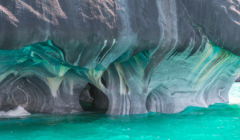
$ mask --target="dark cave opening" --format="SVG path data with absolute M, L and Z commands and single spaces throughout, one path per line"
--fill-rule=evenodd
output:
M 79 99 L 80 104 L 84 111 L 92 111 L 102 113 L 106 113 L 108 109 L 109 101 L 107 96 L 100 90 L 97 87 L 90 83 L 89 82 L 81 93 Z

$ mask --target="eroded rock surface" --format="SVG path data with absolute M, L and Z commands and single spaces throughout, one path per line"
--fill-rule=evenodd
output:
M 83 99 L 90 100 L 95 98 L 95 105 L 100 108 L 107 109 L 107 114 L 138 114 L 150 112 L 174 113 L 182 111 L 186 106 L 197 106 L 206 107 L 210 104 L 228 102 L 228 92 L 232 84 L 240 74 L 239 60 L 240 50 L 240 13 L 238 0 L 103 0 L 76 0 L 72 1 L 62 0 L 0 0 L 0 79 L 0 111 L 7 111 L 20 106 L 32 113 L 67 113 L 84 111 L 79 103 L 80 94 L 89 92 L 100 93 Z M 89 83 L 96 87 L 93 91 L 86 88 Z

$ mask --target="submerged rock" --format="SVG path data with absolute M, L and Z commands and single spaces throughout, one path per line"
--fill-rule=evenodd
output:
M 70 113 L 83 111 L 79 100 L 93 101 L 93 105 L 99 108 L 106 109 L 108 114 L 138 114 L 150 112 L 174 113 L 182 111 L 186 106 L 197 106 L 206 107 L 210 104 L 228 102 L 228 92 L 232 84 L 240 74 L 239 43 L 240 27 L 238 1 L 214 0 L 205 1 L 201 0 L 152 0 L 148 1 L 140 0 L 108 0 L 104 1 L 96 0 L 78 0 L 74 1 L 40 0 L 23 1 L 19 0 L 6 1 L 0 0 L 0 67 L 0 111 L 7 111 L 18 106 L 24 107 L 30 113 Z M 94 86 L 93 90 L 86 90 L 86 86 L 90 84 Z M 92 95 L 78 99 L 87 92 Z

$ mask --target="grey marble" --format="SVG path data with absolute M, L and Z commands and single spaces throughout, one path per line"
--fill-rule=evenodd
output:
M 0 0 L 0 60 L 2 69 L 0 71 L 0 110 L 6 111 L 21 106 L 31 113 L 68 113 L 84 111 L 80 105 L 79 100 L 91 102 L 98 108 L 107 109 L 107 114 L 140 114 L 150 112 L 174 113 L 182 111 L 186 106 L 196 106 L 207 107 L 211 104 L 228 102 L 228 92 L 232 84 L 240 74 L 239 60 L 240 50 L 240 9 L 238 0 L 103 0 Z M 86 87 L 89 83 L 96 87 L 91 89 Z M 25 47 L 32 44 L 29 49 Z M 48 43 L 40 43 L 49 40 Z

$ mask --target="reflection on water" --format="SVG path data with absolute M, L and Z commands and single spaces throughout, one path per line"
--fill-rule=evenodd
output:
M 137 140 L 141 139 L 148 140 L 156 139 L 171 140 L 231 140 L 240 139 L 240 109 L 239 105 L 229 104 L 216 104 L 208 108 L 188 107 L 183 112 L 176 114 L 170 114 L 150 113 L 142 115 L 110 116 L 111 115 L 98 114 L 91 112 L 84 114 L 49 115 L 40 115 L 36 114 L 23 117 L 25 118 L 5 118 L 0 119 L 0 140 L 80 140 L 113 140 L 117 139 L 121 140 L 128 139 L 132 140 L 136 139 Z M 235 90 L 231 90 L 232 93 L 230 93 L 232 97 L 239 97 L 235 91 L 240 89 L 234 87 Z

